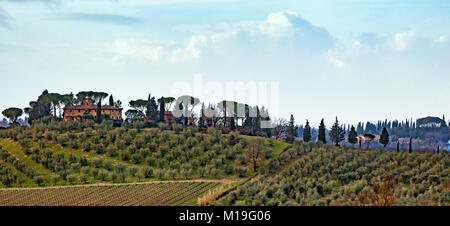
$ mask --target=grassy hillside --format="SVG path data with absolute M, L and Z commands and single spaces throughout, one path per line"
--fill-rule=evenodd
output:
M 291 149 L 272 161 L 265 169 L 261 170 L 262 174 L 242 185 L 218 201 L 214 205 L 307 205 L 450 205 L 450 156 L 446 153 L 435 154 L 429 153 L 423 154 L 417 152 L 413 153 L 378 150 L 364 150 L 348 148 L 340 148 L 310 143 L 302 143 L 298 142 Z
M 258 168 L 268 164 L 270 159 L 276 156 L 290 144 L 270 139 L 242 136 L 233 133 L 225 135 L 219 130 L 213 128 L 200 133 L 197 127 L 183 127 L 176 124 L 170 126 L 166 124 L 160 124 L 158 128 L 142 128 L 139 123 L 122 128 L 114 128 L 110 125 L 104 124 L 95 124 L 91 122 L 55 122 L 48 124 L 35 124 L 31 127 L 18 127 L 14 129 L 0 130 L 0 163 L 3 169 L 1 174 L 2 182 L 0 187 L 41 186 L 113 182 L 118 183 L 157 180 L 169 180 L 210 178 L 214 179 L 223 178 L 238 180 L 255 174 L 253 167 L 253 159 L 249 157 L 248 152 L 259 139 L 262 144 L 259 157 L 256 164 Z
M 179 125 L 160 124 L 157 128 L 143 128 L 138 124 L 129 124 L 121 128 L 114 128 L 106 124 L 96 124 L 89 122 L 54 122 L 49 124 L 35 124 L 31 127 L 20 127 L 0 131 L 0 187 L 24 187 L 34 194 L 44 194 L 49 197 L 63 197 L 68 195 L 62 189 L 55 193 L 55 188 L 79 184 L 97 184 L 103 186 L 121 183 L 191 180 L 199 181 L 225 179 L 234 186 L 228 190 L 221 187 L 214 191 L 206 189 L 193 195 L 188 191 L 183 193 L 190 200 L 200 199 L 202 205 L 209 203 L 215 205 L 449 205 L 450 201 L 449 181 L 450 161 L 448 153 L 413 153 L 378 150 L 366 150 L 329 146 L 318 143 L 295 142 L 294 145 L 272 139 L 239 135 L 234 133 L 224 134 L 218 128 L 201 131 L 196 127 L 183 127 Z M 14 197 L 28 197 L 29 192 L 14 193 Z M 29 187 L 41 187 L 52 186 L 46 190 L 34 190 Z M 28 203 L 32 206 L 34 201 L 23 199 L 23 204 Z M 217 196 L 222 198 L 211 203 Z M 76 189 L 89 189 L 82 186 Z M 4 199 L 0 199 L 1 203 L 6 204 Z M 127 188 L 135 188 L 129 184 Z

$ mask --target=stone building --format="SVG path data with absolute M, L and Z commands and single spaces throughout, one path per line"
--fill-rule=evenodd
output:
M 83 119 L 83 117 L 87 115 L 88 114 L 95 118 L 96 118 L 97 114 L 97 105 L 92 104 L 91 98 L 86 101 L 80 105 L 71 106 L 67 106 L 64 108 L 63 119 L 65 121 L 75 121 Z M 101 111 L 102 115 L 108 115 L 111 120 L 122 120 L 122 108 L 120 108 L 108 105 L 102 105 L 101 107 Z

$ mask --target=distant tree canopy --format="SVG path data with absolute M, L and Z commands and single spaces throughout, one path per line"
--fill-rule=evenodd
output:
M 57 115 L 57 109 L 59 109 L 60 111 L 60 115 L 61 117 L 61 109 L 65 106 L 69 106 L 73 105 L 74 101 L 74 97 L 72 93 L 68 94 L 50 93 L 44 91 L 44 93 L 38 97 L 38 98 L 37 102 L 42 105 L 51 105 L 52 109 L 53 115 L 56 119 Z M 32 110 L 28 111 L 32 113 Z M 30 105 L 32 105 L 31 102 Z
M 143 114 L 139 112 L 140 111 L 134 109 L 130 109 L 125 112 L 125 115 L 128 121 L 129 120 L 140 118 L 143 118 Z
M 109 94 L 105 92 L 89 91 L 82 91 L 77 94 L 76 93 L 77 100 L 77 104 L 80 104 L 88 98 L 92 98 L 91 99 L 93 102 L 93 104 L 97 104 L 100 100 L 100 102 L 108 96 Z
M 47 95 L 49 91 L 45 90 L 41 94 L 36 101 L 30 101 L 29 103 L 30 107 L 25 108 L 25 113 L 29 115 L 29 121 L 31 124 L 33 120 L 36 120 L 46 116 L 49 116 L 51 113 L 51 103 L 49 102 L 39 102 L 39 99 L 43 100 L 42 96 Z
M 383 121 L 378 121 L 375 123 L 369 122 L 365 123 L 359 122 L 357 126 L 357 130 L 358 134 L 370 133 L 375 134 L 380 134 L 385 126 L 388 131 L 390 135 L 395 139 L 400 137 L 407 138 L 411 137 L 423 139 L 431 139 L 436 141 L 434 142 L 447 142 L 450 137 L 450 130 L 448 130 L 449 125 L 448 125 L 444 115 L 442 118 L 429 116 L 431 117 L 427 117 L 421 118 L 415 121 L 412 119 L 407 119 L 402 121 L 396 120 L 388 121 L 387 119 Z
M 127 111 L 127 112 L 130 111 L 130 117 L 131 115 L 135 116 L 132 118 L 144 118 L 145 116 L 144 110 L 145 111 L 146 109 L 149 101 L 141 99 L 136 99 L 138 100 L 133 100 L 129 101 L 129 107 L 133 108 L 132 109 Z M 128 119 L 128 116 L 127 117 Z
M 162 97 L 157 100 L 158 103 L 161 104 L 161 101 L 164 100 L 164 105 L 165 111 L 170 111 L 172 105 L 175 101 L 176 99 L 173 97 Z
M 364 138 L 366 139 L 367 145 L 367 149 L 369 149 L 370 143 L 372 141 L 375 139 L 375 135 L 368 133 L 366 134 L 364 134 Z
M 3 115 L 11 120 L 13 124 L 13 128 L 14 127 L 17 120 L 23 113 L 22 109 L 13 107 L 3 110 L 2 113 Z
M 420 127 L 446 127 L 446 123 L 445 120 L 438 117 L 434 117 L 428 116 L 430 117 L 421 118 L 417 120 L 417 126 Z
M 57 117 L 57 113 L 56 109 L 59 108 L 63 98 L 61 94 L 55 93 L 46 93 L 48 94 L 41 95 L 38 100 L 39 103 L 44 104 L 49 103 L 52 105 L 53 113 L 54 117 Z

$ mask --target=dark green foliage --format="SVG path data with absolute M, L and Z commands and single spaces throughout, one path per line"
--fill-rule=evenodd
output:
M 345 132 L 344 130 L 339 124 L 337 117 L 336 116 L 336 120 L 332 127 L 330 132 L 329 134 L 330 138 L 336 146 L 340 146 L 339 143 L 345 140 Z
M 384 127 L 380 136 L 380 140 L 379 141 L 382 145 L 383 143 L 383 145 L 385 149 L 388 144 L 390 140 L 388 131 L 387 131 L 386 127 Z
M 296 135 L 295 123 L 294 116 L 291 114 L 289 123 L 289 127 L 288 132 L 290 136 L 295 137 L 296 137 L 297 133 Z
M 309 124 L 309 121 L 307 120 L 306 124 L 303 131 L 303 140 L 306 142 L 310 142 L 311 140 L 311 128 Z
M 320 124 L 319 127 L 318 137 L 318 141 L 320 141 L 325 144 L 326 144 L 326 131 L 324 123 L 324 120 L 322 119 Z
M 390 176 L 396 186 L 387 192 L 394 197 L 392 204 L 401 206 L 430 205 L 448 205 L 450 198 L 446 190 L 448 185 L 448 169 L 441 168 L 450 161 L 448 154 L 434 154 L 430 152 L 425 154 L 404 152 L 400 153 L 381 150 L 364 151 L 359 149 L 326 146 L 309 143 L 294 143 L 293 149 L 302 153 L 291 159 L 279 157 L 273 160 L 269 166 L 273 165 L 276 170 L 266 170 L 270 173 L 262 174 L 241 185 L 214 204 L 218 205 L 273 206 L 290 206 L 294 205 L 315 206 L 326 206 L 330 205 L 343 206 L 367 205 L 362 198 L 367 191 L 372 191 L 371 181 L 378 180 L 386 175 Z M 386 193 L 379 193 L 380 197 Z M 375 202 L 368 205 L 377 205 Z
M 101 107 L 101 101 L 99 101 L 97 105 L 96 115 L 97 123 L 101 123 L 102 121 L 102 116 L 101 112 L 102 114 Z
M 409 147 L 408 151 L 409 149 L 409 153 L 412 153 L 412 137 L 410 137 Z
M 366 139 L 367 147 L 368 150 L 370 146 L 370 145 L 371 144 L 369 143 L 375 139 L 375 135 L 368 133 L 366 134 L 364 134 L 364 138 Z
M 165 122 L 165 98 L 163 97 L 162 96 L 160 100 L 160 104 L 159 111 L 160 111 L 159 120 L 161 122 Z
M 357 133 L 354 126 L 352 126 L 350 131 L 348 135 L 348 142 L 353 145 L 357 143 Z
M 158 107 L 156 103 L 155 97 L 151 97 L 151 95 L 149 94 L 146 107 L 146 117 L 151 120 L 156 121 L 157 121 L 157 111 Z
M 114 101 L 113 96 L 111 93 L 109 100 L 109 105 L 111 106 L 115 106 L 115 102 Z
M 16 121 L 23 113 L 22 109 L 13 107 L 11 108 L 9 108 L 2 111 L 2 113 L 5 117 L 9 118 L 12 122 L 12 127 L 14 127 L 16 123 Z

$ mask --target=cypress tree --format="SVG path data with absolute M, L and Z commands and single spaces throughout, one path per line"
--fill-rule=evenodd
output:
M 109 100 L 109 104 L 110 106 L 114 106 L 114 100 L 112 95 L 111 93 Z
M 306 142 L 310 142 L 311 140 L 311 127 L 309 125 L 309 121 L 307 120 L 306 124 L 303 131 L 303 140 Z
M 330 133 L 330 137 L 332 141 L 333 141 L 335 145 L 339 147 L 340 145 L 338 144 L 344 140 L 345 140 L 345 134 L 344 130 L 339 124 L 337 117 L 336 116 L 336 120 L 334 124 L 331 129 Z
M 202 104 L 201 111 L 200 113 L 199 126 L 201 128 L 205 127 L 205 120 L 204 122 L 205 116 L 204 112 L 205 106 L 203 102 Z
M 409 153 L 412 153 L 412 137 L 410 137 L 409 148 Z
M 382 145 L 383 143 L 383 145 L 385 149 L 390 140 L 389 138 L 389 134 L 386 128 L 387 127 L 384 127 L 380 136 L 380 140 L 379 141 Z
M 101 101 L 99 101 L 97 105 L 97 123 L 101 123 L 102 122 L 101 109 Z
M 260 131 L 261 129 L 261 118 L 260 111 L 258 106 L 256 106 L 257 117 L 256 118 L 256 131 Z
M 318 140 L 324 142 L 322 143 L 326 144 L 326 140 L 325 129 L 324 121 L 322 118 L 319 128 Z
M 440 146 L 438 144 L 437 153 L 441 152 L 440 151 Z
M 159 119 L 161 122 L 165 122 L 165 100 L 163 96 L 161 98 L 159 110 L 160 110 L 160 114 Z
M 397 145 L 397 152 L 401 151 L 400 150 L 400 145 L 398 140 Z
M 152 119 L 151 117 L 151 113 L 152 109 L 151 108 L 151 103 L 150 105 L 151 101 L 151 94 L 148 95 L 146 110 L 146 115 L 147 119 Z
M 158 108 L 158 105 L 156 104 L 155 97 L 151 97 L 151 94 L 149 94 L 148 97 L 146 109 L 146 115 L 147 119 L 156 121 L 158 116 L 157 112 Z
M 235 118 L 234 117 L 230 117 L 230 130 L 232 130 L 232 131 L 236 129 L 235 122 Z
M 348 135 L 348 142 L 352 144 L 353 146 L 357 141 L 357 133 L 354 126 L 352 126 Z
M 359 139 L 359 147 L 361 150 L 362 146 L 362 142 L 361 138 L 357 138 Z
M 441 125 L 441 127 L 447 127 L 447 124 L 445 120 L 445 115 L 443 115 Z
M 294 125 L 295 125 L 295 121 L 293 115 L 291 114 L 289 125 L 289 134 L 294 137 L 296 136 Z

